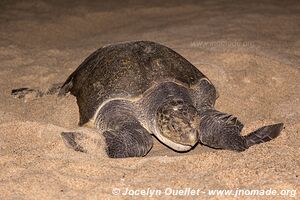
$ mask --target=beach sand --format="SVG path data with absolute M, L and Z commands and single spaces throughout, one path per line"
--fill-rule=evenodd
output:
M 210 195 L 208 191 L 216 189 L 243 190 L 276 190 L 279 195 L 269 196 L 252 196 L 240 195 L 238 199 L 282 199 L 284 194 L 289 199 L 299 199 L 300 185 L 300 25 L 300 1 L 130 1 L 48 1 L 8 1 L 2 0 L 0 6 L 0 199 L 132 199 L 151 198 L 149 190 L 156 191 L 152 198 L 171 199 L 237 199 L 233 196 Z M 199 145 L 189 153 L 176 153 L 155 140 L 154 147 L 148 155 L 141 158 L 111 159 L 106 156 L 103 145 L 92 154 L 87 154 L 73 151 L 65 146 L 60 136 L 61 131 L 77 130 L 79 115 L 75 97 L 71 95 L 62 98 L 52 95 L 36 98 L 16 99 L 11 96 L 11 89 L 25 87 L 45 90 L 55 83 L 62 83 L 90 53 L 104 45 L 131 40 L 149 40 L 161 43 L 172 48 L 186 58 L 205 74 L 215 85 L 220 95 L 216 105 L 217 109 L 237 116 L 246 125 L 242 134 L 247 134 L 263 125 L 282 122 L 286 125 L 280 136 L 273 141 L 252 147 L 241 153 L 213 149 Z M 127 189 L 135 191 L 137 195 L 122 195 Z M 198 191 L 196 195 L 186 192 L 188 189 Z M 182 195 L 176 194 L 176 190 L 185 190 Z M 174 194 L 169 194 L 169 188 L 173 189 Z M 138 194 L 145 189 L 145 195 Z

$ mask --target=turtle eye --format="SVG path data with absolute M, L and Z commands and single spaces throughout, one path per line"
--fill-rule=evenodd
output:
M 175 101 L 177 105 L 182 105 L 183 103 L 183 101 L 181 100 L 177 100 Z
M 172 121 L 169 125 L 169 129 L 176 132 L 181 132 L 181 130 L 180 125 L 179 127 L 176 123 L 172 123 Z

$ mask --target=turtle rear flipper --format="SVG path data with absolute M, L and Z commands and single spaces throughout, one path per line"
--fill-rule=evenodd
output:
M 21 99 L 23 98 L 26 100 L 31 100 L 36 99 L 42 97 L 46 95 L 52 95 L 59 94 L 63 84 L 61 83 L 54 83 L 56 84 L 52 84 L 46 91 L 44 91 L 40 89 L 32 88 L 28 88 L 26 87 L 22 88 L 12 89 L 11 94 L 13 97 Z
M 246 136 L 245 135 L 246 143 L 248 148 L 256 144 L 267 142 L 277 137 L 283 129 L 284 128 L 284 124 L 282 123 L 277 123 L 279 124 L 267 125 L 269 126 L 264 126 L 258 129 Z
M 72 89 L 73 85 L 73 76 L 70 76 L 66 81 L 59 89 L 58 94 L 58 96 L 64 96 Z
M 57 83 L 53 84 L 49 87 L 45 93 L 46 95 L 50 95 L 59 94 L 60 89 L 61 90 L 63 83 Z
M 19 99 L 23 98 L 32 99 L 36 98 L 41 97 L 44 95 L 42 91 L 36 89 L 24 88 L 16 88 L 18 89 L 14 89 L 11 91 L 11 95 L 15 98 L 19 98 Z

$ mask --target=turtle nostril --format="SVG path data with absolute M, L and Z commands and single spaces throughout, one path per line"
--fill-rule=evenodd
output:
M 192 146 L 196 144 L 198 140 L 198 131 L 194 130 L 191 130 L 187 132 L 181 134 L 181 139 L 183 144 L 191 145 Z
M 188 139 L 189 138 L 188 134 L 184 133 L 182 134 L 181 135 L 181 139 L 184 141 Z

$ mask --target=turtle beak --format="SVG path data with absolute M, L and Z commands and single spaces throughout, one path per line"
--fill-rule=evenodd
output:
M 181 138 L 180 143 L 184 145 L 193 146 L 198 142 L 199 135 L 197 130 L 196 132 L 195 128 L 194 130 L 191 131 L 187 133 L 183 133 L 181 136 Z

